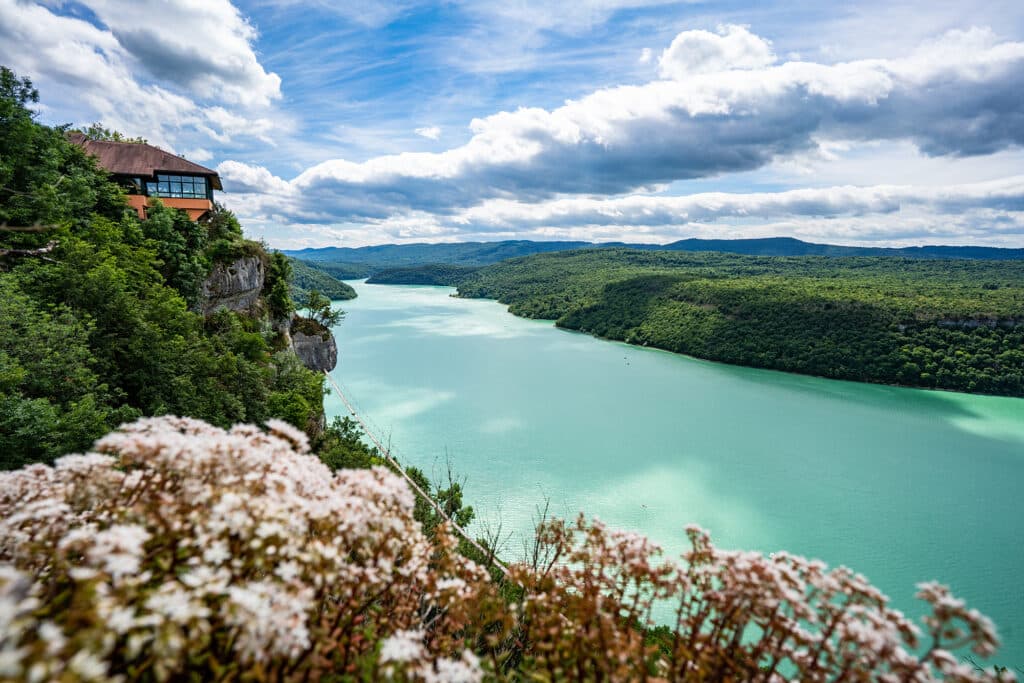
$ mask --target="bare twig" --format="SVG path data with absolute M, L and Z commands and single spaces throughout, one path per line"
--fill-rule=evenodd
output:
M 53 251 L 59 244 L 57 241 L 50 241 L 43 247 L 32 249 L 8 249 L 0 248 L 0 258 L 40 257 Z M 52 259 L 43 259 L 45 260 L 52 261 Z

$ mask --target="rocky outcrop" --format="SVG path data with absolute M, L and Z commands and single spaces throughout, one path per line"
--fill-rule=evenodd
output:
M 333 335 L 329 329 L 312 320 L 306 318 L 294 317 L 290 330 L 291 340 L 291 345 L 295 353 L 307 368 L 316 371 L 331 371 L 337 366 L 337 347 Z
M 241 257 L 233 262 L 215 264 L 210 274 L 202 284 L 201 312 L 206 316 L 223 307 L 241 313 L 250 313 L 256 310 L 265 281 L 265 269 L 263 260 L 256 256 Z

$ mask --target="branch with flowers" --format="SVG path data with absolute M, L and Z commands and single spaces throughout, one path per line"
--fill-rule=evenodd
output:
M 1008 672 L 989 673 L 959 661 L 957 650 L 990 657 L 998 643 L 993 625 L 937 584 L 921 584 L 919 596 L 933 607 L 923 626 L 929 642 L 878 590 L 852 571 L 789 555 L 722 551 L 698 528 L 687 529 L 692 548 L 678 563 L 662 558 L 660 549 L 641 536 L 609 529 L 599 522 L 542 520 L 532 561 L 511 565 L 503 586 L 458 552 L 456 539 L 443 524 L 429 540 L 413 517 L 414 495 L 398 476 L 385 468 L 331 471 L 308 452 L 306 436 L 283 422 L 268 422 L 268 431 L 244 424 L 226 431 L 189 418 L 145 418 L 99 440 L 93 452 L 0 474 L 0 680 L 166 680 L 184 677 L 215 681 L 411 680 L 430 681 L 522 680 L 851 681 L 971 681 L 1014 680 Z M 656 627 L 652 615 L 655 604 L 675 605 L 674 624 Z

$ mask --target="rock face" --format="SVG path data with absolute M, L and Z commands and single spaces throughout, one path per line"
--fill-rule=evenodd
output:
M 253 312 L 257 305 L 264 284 L 265 274 L 263 261 L 257 256 L 239 258 L 231 263 L 217 263 L 210 274 L 203 283 L 201 309 L 205 316 L 222 307 L 240 313 Z
M 293 350 L 306 367 L 315 371 L 331 371 L 337 366 L 337 346 L 332 333 L 326 328 L 311 320 L 297 317 L 293 320 L 290 332 Z

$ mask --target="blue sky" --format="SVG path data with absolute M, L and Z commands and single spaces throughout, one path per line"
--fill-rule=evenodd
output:
M 240 215 L 248 232 L 279 247 L 520 238 L 665 242 L 687 237 L 793 236 L 819 242 L 884 245 L 937 243 L 1024 246 L 1024 10 L 1015 2 L 660 2 L 656 0 L 505 0 L 334 2 L 194 0 L 0 0 L 0 62 L 33 79 L 42 93 L 41 120 L 51 123 L 103 123 L 219 169 L 227 192 L 220 198 Z

